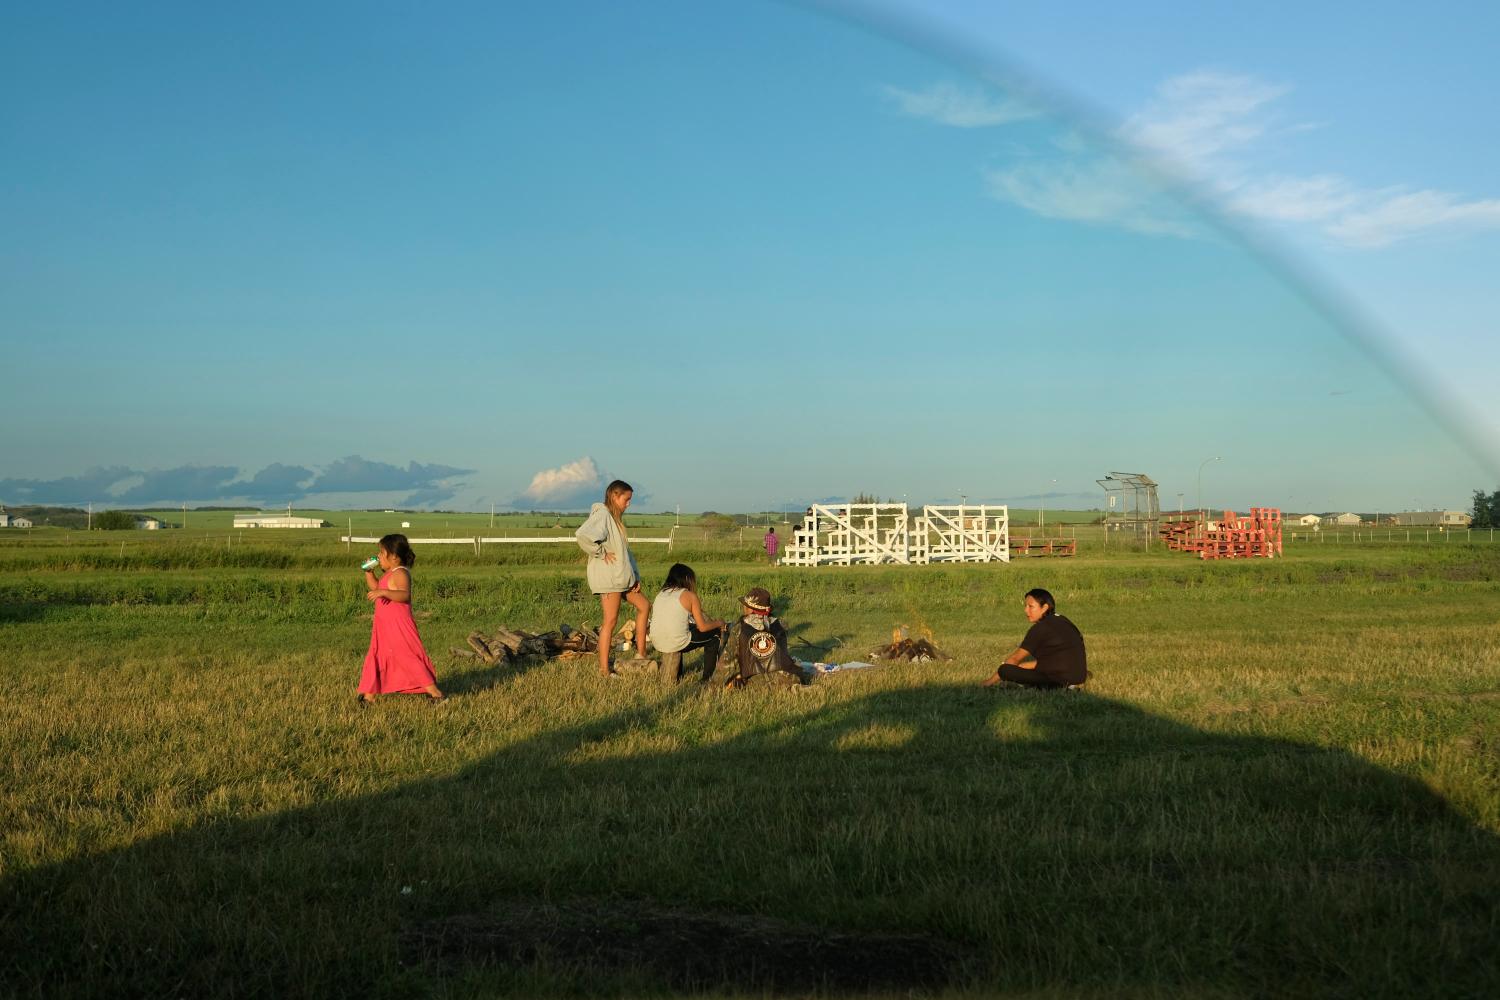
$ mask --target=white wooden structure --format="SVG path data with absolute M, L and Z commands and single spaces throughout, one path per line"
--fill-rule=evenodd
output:
M 778 560 L 784 565 L 838 565 L 925 564 L 933 562 L 1009 562 L 1008 507 L 983 505 L 928 505 L 913 519 L 905 503 L 867 503 L 837 505 L 813 504 Z
M 783 551 L 780 562 L 789 565 L 907 564 L 911 562 L 909 513 L 906 503 L 865 503 L 842 505 L 813 504 L 801 524 L 794 530 L 792 541 Z
M 918 519 L 914 540 L 917 547 L 914 562 L 1009 562 L 1008 506 L 962 505 L 927 505 Z

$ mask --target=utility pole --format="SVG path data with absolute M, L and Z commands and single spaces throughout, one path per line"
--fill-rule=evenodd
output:
M 1197 503 L 1200 519 L 1206 528 L 1207 517 L 1206 513 L 1203 509 L 1201 484 L 1203 470 L 1206 465 L 1212 462 L 1220 461 L 1222 457 L 1216 456 L 1205 460 L 1200 464 L 1197 475 Z
M 88 502 L 88 509 L 87 530 L 91 530 L 92 520 L 92 502 Z

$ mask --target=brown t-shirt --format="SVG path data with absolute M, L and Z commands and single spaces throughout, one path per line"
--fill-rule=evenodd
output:
M 1036 673 L 1061 684 L 1082 684 L 1087 678 L 1086 653 L 1082 635 L 1069 619 L 1054 613 L 1049 613 L 1030 627 L 1020 645 L 1037 660 Z

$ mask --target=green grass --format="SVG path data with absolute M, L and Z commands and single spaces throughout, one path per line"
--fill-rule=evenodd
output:
M 645 901 L 706 914 L 740 914 L 849 933 L 926 932 L 964 956 L 946 993 L 965 996 L 1491 996 L 1500 990 L 1500 648 L 1500 547 L 1481 544 L 1328 544 L 1295 548 L 1286 560 L 1206 563 L 1179 555 L 1116 552 L 991 566 L 795 570 L 755 565 L 753 543 L 638 552 L 651 592 L 673 558 L 697 568 L 710 614 L 756 582 L 771 587 L 797 637 L 861 658 L 899 623 L 930 630 L 955 661 L 830 677 L 803 694 L 662 688 L 642 678 L 600 682 L 585 663 L 491 671 L 443 655 L 476 627 L 598 621 L 576 551 L 421 550 L 415 576 L 420 627 L 455 703 L 441 710 L 398 698 L 358 712 L 351 697 L 370 624 L 351 553 L 326 538 L 215 545 L 208 539 L 87 539 L 69 539 L 0 545 L 0 734 L 0 993 L 16 995 L 669 995 L 674 986 L 653 972 L 549 962 L 445 966 L 403 961 L 402 934 L 460 914 L 482 922 L 514 901 Z M 1040 584 L 1085 631 L 1095 677 L 1087 693 L 1048 695 L 976 687 L 1021 635 L 1020 593 Z M 725 993 L 761 995 L 755 984 L 727 983 Z

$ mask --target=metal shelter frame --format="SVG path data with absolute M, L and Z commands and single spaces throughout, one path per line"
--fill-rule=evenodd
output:
M 1149 549 L 1153 538 L 1157 535 L 1161 516 L 1156 482 L 1144 473 L 1109 472 L 1105 478 L 1095 481 L 1105 490 L 1107 497 L 1105 520 L 1106 540 L 1110 532 L 1128 532 L 1137 538 L 1143 538 L 1145 547 Z

